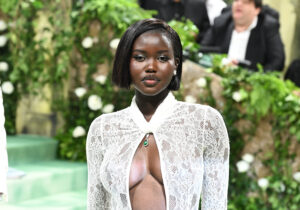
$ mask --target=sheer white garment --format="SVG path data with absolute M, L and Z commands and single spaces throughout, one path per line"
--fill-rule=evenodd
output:
M 227 194 L 229 171 L 229 141 L 227 131 L 221 115 L 214 109 L 208 106 L 177 101 L 174 96 L 170 93 L 157 109 L 150 122 L 146 121 L 137 106 L 133 97 L 131 106 L 118 112 L 102 115 L 94 120 L 90 127 L 86 143 L 88 168 L 88 196 L 87 205 L 89 210 L 103 209 L 130 210 L 131 206 L 129 194 L 129 175 L 132 160 L 136 150 L 146 133 L 153 132 L 160 156 L 160 160 L 166 198 L 166 210 L 198 210 L 201 193 L 202 210 L 220 210 L 227 209 Z

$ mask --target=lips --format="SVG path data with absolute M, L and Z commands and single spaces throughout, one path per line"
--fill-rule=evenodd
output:
M 143 83 L 147 86 L 151 87 L 156 85 L 159 81 L 159 79 L 153 75 L 149 75 L 149 76 L 144 77 L 142 80 Z

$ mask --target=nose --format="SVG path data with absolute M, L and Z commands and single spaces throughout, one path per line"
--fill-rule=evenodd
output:
M 147 72 L 155 72 L 157 68 L 156 63 L 156 59 L 154 58 L 149 58 L 147 62 L 146 71 Z

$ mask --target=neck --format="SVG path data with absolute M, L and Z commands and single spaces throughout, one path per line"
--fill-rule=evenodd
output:
M 255 18 L 255 16 L 252 20 L 246 23 L 241 23 L 235 22 L 235 30 L 238 32 L 242 32 L 247 30 L 253 22 Z
M 148 96 L 144 95 L 138 91 L 137 90 L 135 91 L 136 99 L 136 103 L 139 109 L 142 113 L 147 121 L 150 121 L 151 118 L 155 112 L 157 108 L 161 103 L 167 96 L 169 92 L 170 91 L 166 89 L 157 95 L 153 96 Z

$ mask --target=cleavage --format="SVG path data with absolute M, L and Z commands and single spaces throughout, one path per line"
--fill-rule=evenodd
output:
M 144 147 L 145 136 L 139 145 L 134 155 L 131 165 L 129 180 L 129 189 L 130 189 L 137 185 L 144 180 L 145 177 L 149 175 L 154 177 L 154 179 L 162 185 L 163 185 L 163 180 L 161 171 L 159 154 L 158 150 L 153 134 L 150 134 L 148 138 L 148 146 Z

